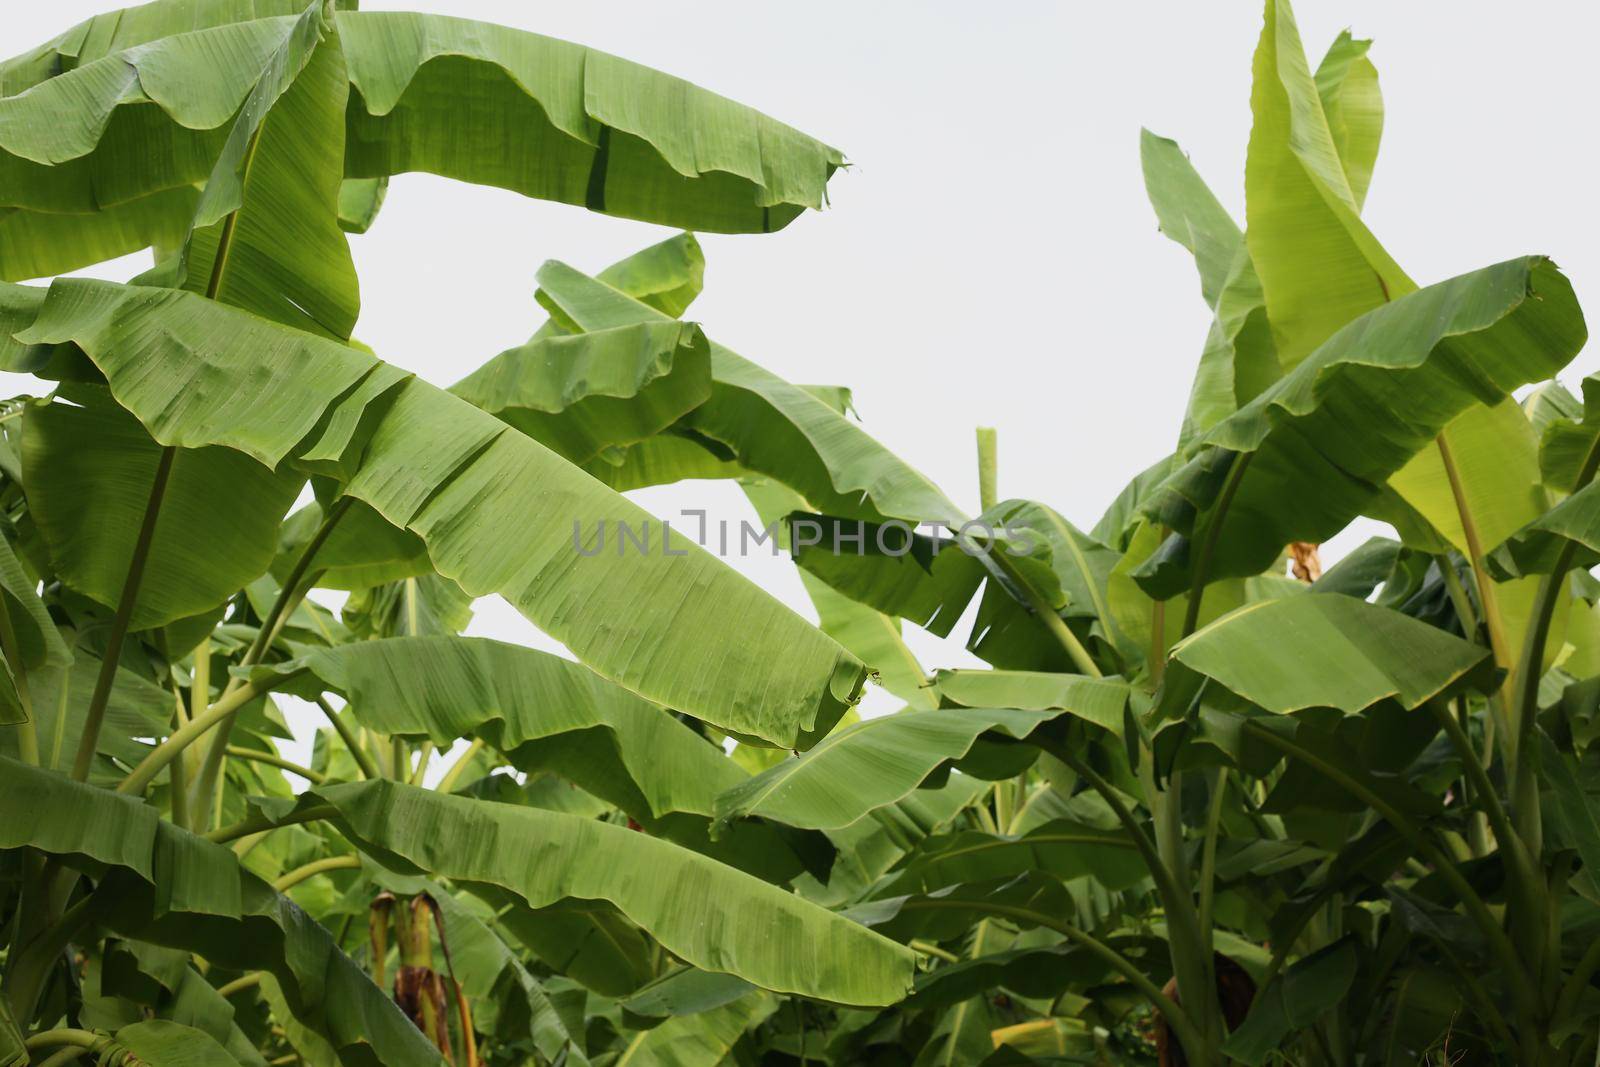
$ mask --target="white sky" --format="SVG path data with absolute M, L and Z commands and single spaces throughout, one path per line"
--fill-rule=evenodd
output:
M 404 7 L 496 21 L 584 43 L 690 79 L 843 148 L 855 167 L 833 179 L 831 210 L 802 217 L 779 235 L 705 236 L 708 288 L 690 312 L 718 340 L 794 382 L 849 384 L 868 430 L 975 511 L 974 426 L 999 427 L 1001 495 L 1039 498 L 1088 527 L 1128 478 L 1171 448 L 1208 321 L 1188 254 L 1159 235 L 1143 192 L 1137 151 L 1140 125 L 1180 141 L 1221 200 L 1242 220 L 1250 64 L 1262 8 L 1252 0 L 1147 0 L 1141 3 L 819 0 L 801 7 L 743 0 L 566 0 L 366 0 L 365 9 Z M 1341 27 L 1373 39 L 1388 111 L 1384 142 L 1365 217 L 1399 262 L 1423 284 L 1525 253 L 1550 254 L 1600 308 L 1600 226 L 1594 213 L 1596 138 L 1587 116 L 1600 99 L 1592 42 L 1600 36 L 1600 5 L 1574 0 L 1301 0 L 1296 11 L 1313 65 Z M 542 317 L 532 299 L 538 264 L 555 257 L 591 272 L 673 231 L 421 175 L 397 177 L 374 231 L 352 241 L 364 291 L 358 335 L 385 358 L 444 386 L 530 334 Z M 56 0 L 46 5 L 7 5 L 3 53 L 18 52 L 111 3 Z M 697 505 L 735 521 L 749 513 L 732 487 L 692 483 L 635 494 L 663 517 Z M 791 567 L 765 557 L 730 561 L 809 615 Z M 529 642 L 531 630 L 505 605 L 482 603 L 472 632 Z M 973 662 L 955 645 L 913 635 L 928 668 Z M 1572 385 L 1597 364 L 1591 347 L 1564 377 Z

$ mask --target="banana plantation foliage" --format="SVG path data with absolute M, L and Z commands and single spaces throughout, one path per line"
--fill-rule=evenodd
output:
M 1600 1022 L 1600 486 L 1600 376 L 1574 395 L 1552 380 L 1583 348 L 1585 320 L 1561 269 L 1538 254 L 1413 281 L 1361 219 L 1385 114 L 1368 42 L 1342 34 L 1313 67 L 1286 0 L 1269 0 L 1254 60 L 1244 219 L 1230 216 L 1174 141 L 1145 132 L 1142 170 L 1159 229 L 1192 255 L 1212 318 L 1170 456 L 1137 476 L 1088 530 L 1036 500 L 998 500 L 995 436 L 980 432 L 981 515 L 972 516 L 860 428 L 843 387 L 796 386 L 719 344 L 685 315 L 702 288 L 704 259 L 692 231 L 765 234 L 821 207 L 841 152 L 736 102 L 580 45 L 465 20 L 299 0 L 160 0 L 92 19 L 0 65 L 0 364 L 42 384 L 0 408 L 0 1064 L 714 1067 L 718 1065 L 1593 1065 Z M 441 390 L 361 345 L 350 237 L 378 223 L 388 177 L 420 170 L 684 231 L 591 276 L 558 261 L 540 267 L 530 339 Z M 786 540 L 821 624 L 814 626 L 689 539 L 605 552 L 573 533 L 647 526 L 625 491 L 685 479 L 734 479 Z M 464 636 L 474 598 L 499 594 L 574 657 Z M 919 663 L 901 638 L 904 621 L 945 636 L 971 608 L 977 671 Z M 279 753 L 289 696 L 323 716 L 308 767 Z M 1316 547 L 1362 516 L 1393 526 L 1324 570 Z M 148 247 L 150 268 L 123 283 L 58 276 Z M 868 720 L 853 710 L 873 678 L 905 708 Z

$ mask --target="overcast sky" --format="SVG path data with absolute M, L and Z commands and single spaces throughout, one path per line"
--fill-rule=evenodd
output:
M 1143 191 L 1137 153 L 1141 125 L 1180 141 L 1224 204 L 1242 220 L 1250 64 L 1262 10 L 1253 0 L 989 3 L 884 0 L 810 3 L 474 0 L 365 1 L 364 9 L 404 7 L 496 21 L 587 44 L 693 80 L 842 148 L 854 165 L 831 182 L 832 207 L 771 236 L 705 236 L 707 290 L 690 312 L 716 339 L 792 381 L 851 385 L 866 429 L 975 511 L 974 426 L 999 428 L 1001 494 L 1039 498 L 1086 527 L 1129 477 L 1171 449 L 1208 320 L 1188 253 L 1159 235 Z M 1365 217 L 1399 262 L 1423 284 L 1525 253 L 1548 253 L 1571 275 L 1580 297 L 1600 307 L 1600 227 L 1595 217 L 1596 134 L 1586 116 L 1600 99 L 1600 68 L 1593 60 L 1600 5 L 1576 0 L 1301 0 L 1296 10 L 1313 66 L 1341 27 L 1372 39 L 1387 106 L 1387 127 Z M 374 231 L 352 241 L 364 297 L 358 336 L 384 357 L 444 386 L 531 333 L 541 317 L 532 298 L 538 264 L 555 257 L 592 271 L 672 231 L 422 175 L 397 177 Z M 111 4 L 56 0 L 46 5 L 9 5 L 5 53 L 18 51 Z M 735 520 L 749 514 L 730 487 L 693 483 L 636 494 L 662 516 L 697 505 Z M 786 563 L 732 560 L 803 611 L 805 598 Z M 483 603 L 473 632 L 533 641 L 510 609 Z M 914 637 L 930 668 L 968 662 L 958 647 Z M 1596 368 L 1592 349 L 1565 376 L 1570 383 Z

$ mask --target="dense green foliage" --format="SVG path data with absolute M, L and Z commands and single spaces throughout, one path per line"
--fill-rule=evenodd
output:
M 0 69 L 0 365 L 54 384 L 0 408 L 0 1064 L 627 1065 L 1594 1063 L 1600 1021 L 1600 586 L 1600 376 L 1577 399 L 1553 381 L 1587 337 L 1576 297 L 1555 264 L 1531 255 L 1419 287 L 1361 221 L 1384 115 L 1368 44 L 1343 34 L 1313 70 L 1286 0 L 1269 0 L 1255 63 L 1244 225 L 1229 216 L 1171 140 L 1144 135 L 1145 182 L 1162 231 L 1193 254 L 1213 321 L 1173 453 L 1134 479 L 1088 532 L 1039 501 L 998 500 L 995 435 L 979 433 L 982 514 L 973 520 L 851 419 L 847 390 L 789 384 L 682 320 L 703 286 L 703 254 L 687 231 L 591 276 L 554 261 L 538 271 L 546 323 L 446 391 L 414 378 L 353 340 L 360 295 L 346 236 L 377 224 L 389 175 L 422 170 L 687 230 L 766 233 L 819 206 L 840 153 L 758 113 L 620 59 L 502 27 L 299 0 L 163 0 L 91 20 Z M 785 523 L 817 627 L 686 540 L 604 544 L 649 519 L 623 491 L 709 477 L 738 480 L 763 521 Z M 474 597 L 499 593 L 576 658 L 465 636 Z M 903 620 L 945 636 L 976 602 L 970 649 L 992 669 L 926 671 L 901 638 Z M 279 755 L 288 695 L 323 714 L 310 767 Z M 1365 515 L 1394 526 L 1321 573 L 1314 547 Z M 149 247 L 154 265 L 127 283 L 43 278 Z M 863 722 L 853 710 L 870 675 L 906 708 Z M 313 589 L 349 593 L 336 612 Z

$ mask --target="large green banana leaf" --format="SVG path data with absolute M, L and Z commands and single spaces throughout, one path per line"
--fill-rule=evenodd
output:
M 663 431 L 707 399 L 711 391 L 709 348 L 700 327 L 671 320 L 574 335 L 543 337 L 498 355 L 451 388 L 452 393 L 494 415 L 576 464 L 584 464 L 606 449 L 629 446 Z
M 191 448 L 224 444 L 274 469 L 291 458 L 348 479 L 344 491 L 424 540 L 437 570 L 474 596 L 497 592 L 590 665 L 641 694 L 727 729 L 787 747 L 804 747 L 826 732 L 859 694 L 866 673 L 858 661 L 761 590 L 684 538 L 668 543 L 661 524 L 531 440 L 462 400 L 398 372 L 363 352 L 284 328 L 189 293 L 78 280 L 57 281 L 24 342 L 75 341 L 107 377 L 113 394 L 163 444 Z M 619 550 L 623 527 L 650 537 L 646 551 Z
M 1566 364 L 1583 344 L 1587 330 L 1568 281 L 1547 259 L 1532 257 L 1499 264 L 1419 290 L 1372 310 L 1338 331 L 1276 384 L 1199 439 L 1200 451 L 1150 494 L 1142 509 L 1156 521 L 1215 542 L 1211 578 L 1242 577 L 1262 572 L 1289 541 L 1321 542 L 1369 507 L 1382 485 L 1473 404 L 1495 404 L 1521 384 L 1549 377 Z M 1175 535 L 1135 573 L 1150 594 L 1167 597 L 1188 587 L 1194 553 L 1186 537 Z M 1231 474 L 1237 482 L 1219 529 L 1211 529 Z M 1248 456 L 1242 476 L 1232 472 Z
M 824 202 L 826 181 L 844 160 L 839 152 L 765 116 L 683 81 L 589 49 L 517 30 L 445 16 L 349 11 L 336 18 L 350 89 L 341 154 L 336 133 L 283 157 L 295 167 L 331 151 L 342 156 L 343 175 L 368 179 L 419 169 L 609 213 L 702 231 L 769 232 Z M 224 128 L 292 30 L 297 17 L 273 3 L 270 17 L 224 23 L 243 14 L 233 4 L 223 17 L 187 17 L 178 4 L 167 21 L 149 19 L 107 51 L 105 36 L 79 52 L 69 70 L 50 69 L 47 53 L 36 51 L 0 67 L 7 95 L 0 99 L 0 204 L 55 228 L 64 245 L 47 261 L 7 263 L 8 278 L 27 277 L 41 265 L 63 270 L 182 236 L 194 207 L 193 187 L 207 177 L 224 146 Z M 321 3 L 290 8 L 312 15 Z
M 484 639 L 436 636 L 393 638 L 340 645 L 311 653 L 304 662 L 322 679 L 345 695 L 360 722 L 382 734 L 430 739 L 443 748 L 459 737 L 482 736 L 523 771 L 552 770 L 641 819 L 685 812 L 711 816 L 716 796 L 748 776 L 721 752 L 661 708 L 572 661 L 524 647 Z
M 1023 739 L 1060 712 L 1001 709 L 946 708 L 928 711 L 911 711 L 865 720 L 831 735 L 803 757 L 786 760 L 732 788 L 716 799 L 719 820 L 758 815 L 801 828 L 832 829 L 847 826 L 868 813 L 905 797 L 941 768 L 959 764 L 974 751 L 982 735 L 993 730 L 997 738 Z M 1126 700 L 1126 687 L 1112 680 L 1083 695 L 1085 702 L 1108 706 Z M 980 759 L 974 768 L 985 778 L 1017 773 L 1015 765 L 994 776 Z
M 809 390 L 793 385 L 712 341 L 711 348 L 712 391 L 710 398 L 687 417 L 686 426 L 726 446 L 744 469 L 763 474 L 795 490 L 814 507 L 830 514 L 871 520 L 889 517 L 912 522 L 960 523 L 961 512 L 930 481 L 888 451 L 833 406 Z M 593 331 L 666 320 L 666 314 L 564 264 L 551 261 L 539 270 L 539 299 L 559 321 L 573 329 Z
M 182 253 L 185 287 L 281 323 L 341 340 L 349 338 L 359 311 L 359 285 L 339 216 L 344 163 L 344 121 L 349 85 L 335 22 L 316 3 L 295 20 L 246 99 L 199 197 L 190 237 Z
M 1468 687 L 1485 692 L 1495 680 L 1495 668 L 1488 650 L 1393 610 L 1335 593 L 1284 598 L 1247 605 L 1199 630 L 1172 649 L 1173 663 L 1210 679 L 1258 707 L 1281 714 L 1314 707 L 1334 707 L 1353 714 L 1389 698 L 1411 709 L 1436 696 L 1448 695 Z
M 0 95 L 11 96 L 58 75 L 125 49 L 178 34 L 258 19 L 302 14 L 308 5 L 297 0 L 154 0 L 143 4 L 97 14 L 69 28 L 55 38 L 0 63 Z M 351 0 L 336 0 L 336 7 L 343 9 L 355 6 Z
M 245 970 L 266 969 L 277 977 L 295 1016 L 327 1039 L 350 1067 L 403 1067 L 440 1064 L 441 1059 L 416 1028 L 352 961 L 341 954 L 324 928 L 240 866 L 232 851 L 180 830 L 141 802 L 0 756 L 0 806 L 8 815 L 0 824 L 0 849 L 31 848 L 60 858 L 96 876 L 97 912 L 104 926 L 137 940 L 198 953 L 215 964 Z
M 56 571 L 67 586 L 111 608 L 121 596 L 162 450 L 138 420 L 117 405 L 103 387 L 75 385 L 60 392 L 70 403 L 31 404 L 25 411 L 22 462 L 29 508 Z M 133 629 L 147 629 L 210 610 L 268 568 L 275 548 L 277 527 L 293 502 L 304 478 L 290 471 L 275 472 L 238 451 L 220 446 L 181 449 L 174 459 L 131 622 Z
M 1327 338 L 1356 317 L 1414 287 L 1360 220 L 1360 201 L 1340 155 L 1287 0 L 1267 0 L 1265 24 L 1255 57 L 1252 97 L 1253 122 L 1246 167 L 1246 243 L 1261 284 L 1279 358 L 1285 370 L 1292 370 Z M 1358 151 L 1351 169 L 1368 177 L 1377 139 L 1368 133 L 1344 142 Z M 1342 128 L 1349 130 L 1349 112 L 1341 110 Z M 1370 131 L 1370 116 L 1358 126 Z
M 913 957 L 880 937 L 778 888 L 672 844 L 622 827 L 554 812 L 480 802 L 382 780 L 312 788 L 297 804 L 327 804 L 336 809 L 335 824 L 361 849 L 388 866 L 409 874 L 425 870 L 468 888 L 480 885 L 508 893 L 534 909 L 566 900 L 608 901 L 681 959 L 703 969 L 736 974 L 764 988 L 850 1004 L 883 1005 L 899 999 L 910 985 Z M 284 814 L 296 804 L 261 801 L 272 812 Z

